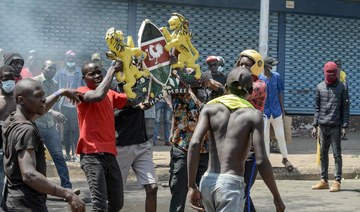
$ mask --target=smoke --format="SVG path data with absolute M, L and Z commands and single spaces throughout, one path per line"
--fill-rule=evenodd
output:
M 104 60 L 107 49 L 104 38 L 106 30 L 111 27 L 115 27 L 121 29 L 126 35 L 128 7 L 127 2 L 115 2 L 104 0 L 60 0 L 0 0 L 1 15 L 0 13 L 2 30 L 0 30 L 0 48 L 7 52 L 18 52 L 25 58 L 27 58 L 29 51 L 33 49 L 37 51 L 41 59 L 50 59 L 56 61 L 63 61 L 65 52 L 70 49 L 76 51 L 78 66 L 84 61 L 89 61 L 92 53 L 99 52 Z

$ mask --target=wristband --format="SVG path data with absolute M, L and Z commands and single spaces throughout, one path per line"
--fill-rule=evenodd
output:
M 53 93 L 57 98 L 57 101 L 59 101 L 61 96 L 61 94 L 60 90 L 57 91 Z
M 61 95 L 61 94 L 60 90 L 57 91 L 53 93 L 56 97 L 62 96 Z

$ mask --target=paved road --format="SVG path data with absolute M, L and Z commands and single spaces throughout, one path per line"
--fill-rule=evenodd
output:
M 277 181 L 278 186 L 288 211 L 308 211 L 327 212 L 338 211 L 347 212 L 360 211 L 360 179 L 344 180 L 342 183 L 342 191 L 337 193 L 331 193 L 327 190 L 313 191 L 310 187 L 318 181 L 281 180 Z M 144 211 L 145 192 L 137 187 L 135 183 L 131 183 L 131 185 L 128 185 L 125 191 L 125 204 L 122 211 L 127 212 L 139 212 Z M 253 199 L 258 212 L 264 212 L 275 211 L 272 201 L 271 195 L 264 183 L 259 179 L 255 184 L 252 193 Z M 170 195 L 170 190 L 159 185 L 158 198 L 158 212 L 167 212 L 169 207 Z M 49 211 L 70 211 L 66 203 L 60 201 L 48 200 Z M 74 182 L 74 186 L 81 188 L 82 192 L 81 196 L 88 201 L 89 193 L 86 182 L 79 181 Z M 87 211 L 90 211 L 90 202 L 87 205 Z M 188 207 L 187 207 L 186 212 L 194 211 Z

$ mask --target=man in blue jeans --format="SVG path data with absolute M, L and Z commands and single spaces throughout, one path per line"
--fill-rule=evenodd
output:
M 78 121 L 77 116 L 77 112 L 76 107 L 72 104 L 67 99 L 63 98 L 60 102 L 60 110 L 66 117 L 66 121 L 63 126 L 63 138 L 65 146 L 66 154 L 66 161 L 74 160 L 72 161 L 79 161 L 75 153 L 75 149 L 78 141 L 79 135 Z M 82 80 L 82 76 L 81 72 L 80 67 L 76 66 L 76 55 L 74 51 L 70 50 L 65 53 L 65 67 L 57 72 L 55 76 L 54 75 L 54 79 L 58 84 L 60 88 L 67 88 L 76 89 L 84 85 L 84 81 Z M 71 155 L 69 154 L 71 149 Z
M 324 67 L 325 80 L 317 85 L 315 100 L 315 108 L 312 137 L 317 138 L 319 129 L 320 143 L 321 178 L 321 181 L 312 187 L 312 189 L 329 189 L 328 176 L 328 167 L 329 161 L 328 154 L 330 146 L 332 147 L 335 164 L 335 179 L 329 192 L 336 192 L 340 191 L 342 173 L 341 137 L 344 137 L 349 124 L 349 104 L 350 106 L 348 89 L 346 89 L 344 84 L 340 82 L 337 76 L 338 66 L 333 62 L 327 62 Z
M 169 107 L 169 103 L 171 103 L 171 96 L 167 96 L 155 103 L 155 124 L 153 132 L 153 144 L 156 146 L 159 133 L 160 125 L 161 114 L 163 114 L 164 131 L 164 135 L 165 145 L 170 146 L 169 138 L 170 134 L 171 122 L 171 116 L 172 110 L 170 106 Z
M 36 120 L 36 124 L 39 130 L 40 134 L 44 139 L 44 142 L 53 160 L 59 176 L 61 182 L 61 186 L 65 188 L 71 189 L 72 185 L 70 181 L 68 168 L 62 152 L 62 145 L 60 137 L 60 132 L 57 124 L 63 123 L 65 120 L 65 116 L 53 108 L 48 111 L 49 112 L 43 115 L 43 116 Z M 38 76 L 34 77 L 34 79 L 40 82 L 42 86 L 46 97 L 52 94 L 58 90 L 58 84 L 53 80 L 54 74 L 55 76 L 57 70 L 56 65 L 51 60 L 47 60 L 43 65 L 42 69 L 43 73 Z

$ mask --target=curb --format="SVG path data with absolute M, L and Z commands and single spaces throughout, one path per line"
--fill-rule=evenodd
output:
M 308 167 L 310 168 L 305 168 L 299 167 L 301 168 L 294 167 L 293 171 L 289 172 L 283 167 L 273 167 L 273 171 L 275 180 L 320 180 L 320 168 Z M 86 180 L 85 176 L 78 162 L 68 162 L 67 164 L 69 171 L 71 180 Z M 156 177 L 158 182 L 167 182 L 169 179 L 169 166 L 159 166 L 155 168 Z M 343 175 L 342 173 L 344 179 L 359 179 L 360 175 L 360 168 L 350 167 L 343 167 Z M 52 178 L 58 177 L 58 175 L 54 163 L 51 161 L 47 161 L 47 177 Z M 136 182 L 136 177 L 133 171 L 131 169 L 127 180 L 129 182 Z M 333 175 L 334 171 L 332 167 L 329 167 L 329 176 L 330 180 L 333 179 Z M 259 172 L 256 179 L 261 179 Z

